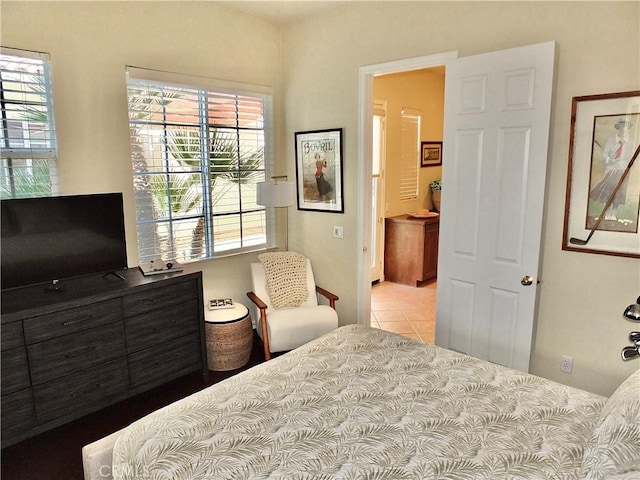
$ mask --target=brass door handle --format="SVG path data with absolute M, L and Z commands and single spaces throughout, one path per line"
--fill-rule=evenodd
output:
M 521 280 L 521 284 L 524 286 L 529 286 L 533 284 L 533 279 L 531 276 L 527 275 L 524 275 Z

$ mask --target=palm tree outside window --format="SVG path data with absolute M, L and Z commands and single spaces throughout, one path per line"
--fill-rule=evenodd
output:
M 271 221 L 264 207 L 256 205 L 256 184 L 264 179 L 270 156 L 270 124 L 271 95 L 221 90 L 132 77 L 130 69 L 127 81 L 128 103 L 134 189 L 136 205 L 140 264 L 157 258 L 186 262 L 264 248 L 271 245 L 266 224 Z
M 11 198 L 51 196 L 58 193 L 57 178 L 57 146 L 54 122 L 51 77 L 49 58 L 47 54 L 2 47 L 0 54 L 0 110 L 1 114 L 0 137 L 0 198 Z

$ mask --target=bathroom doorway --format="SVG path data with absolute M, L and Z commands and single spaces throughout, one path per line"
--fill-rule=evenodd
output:
M 430 192 L 430 183 L 441 178 L 441 165 L 421 167 L 420 142 L 442 141 L 444 116 L 444 92 L 445 70 L 444 65 L 420 69 L 375 76 L 373 80 L 372 161 L 372 184 L 371 299 L 371 325 L 429 343 L 434 344 L 437 284 L 435 280 L 420 282 L 413 286 L 390 282 L 384 278 L 384 236 L 385 218 L 412 212 L 434 209 Z M 411 124 L 407 123 L 405 114 L 409 110 L 417 120 Z M 407 140 L 410 147 L 416 146 L 407 163 Z M 409 126 L 418 130 L 410 133 Z

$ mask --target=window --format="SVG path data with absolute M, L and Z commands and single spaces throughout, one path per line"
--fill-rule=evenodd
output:
M 386 153 L 385 149 L 386 135 L 386 102 L 380 101 L 374 101 L 372 122 L 373 126 L 372 133 L 372 193 L 371 248 L 371 268 L 375 269 L 377 265 L 381 267 L 382 263 L 382 237 L 383 233 L 382 224 L 383 208 L 382 203 L 384 199 L 382 192 L 384 186 L 382 172 Z M 372 272 L 372 280 L 380 278 L 380 271 Z
M 47 54 L 11 49 L 2 47 L 0 54 L 0 105 L 2 117 L 0 132 L 1 155 L 0 160 L 0 198 L 7 198 L 50 196 L 57 193 L 57 174 L 56 165 L 57 149 L 53 113 L 50 65 Z
M 127 67 L 127 80 L 129 122 L 140 263 L 157 258 L 185 262 L 263 248 L 271 245 L 268 233 L 273 220 L 262 206 L 256 205 L 256 183 L 264 181 L 270 155 L 271 93 L 252 93 L 217 85 L 213 80 Z
M 403 108 L 401 114 L 401 161 L 400 184 L 400 199 L 402 200 L 418 198 L 418 178 L 420 159 L 420 131 L 421 115 L 419 111 Z

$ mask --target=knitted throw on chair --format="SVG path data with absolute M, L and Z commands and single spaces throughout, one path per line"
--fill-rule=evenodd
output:
M 301 254 L 293 252 L 275 252 L 260 254 L 258 257 L 265 271 L 266 277 L 266 288 L 272 304 L 276 309 L 286 307 L 298 307 L 308 298 L 307 281 L 307 258 Z

